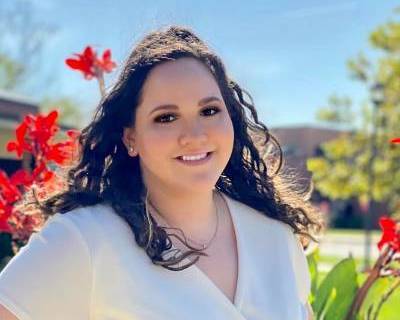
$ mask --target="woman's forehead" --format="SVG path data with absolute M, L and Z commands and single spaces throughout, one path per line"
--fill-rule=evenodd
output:
M 195 58 L 189 57 L 185 57 L 174 60 L 166 61 L 159 64 L 152 68 L 150 75 L 159 77 L 166 76 L 171 74 L 176 76 L 180 75 L 181 76 L 195 76 L 200 74 L 202 75 L 206 74 L 212 76 L 207 66 L 201 61 Z
M 166 99 L 178 99 L 188 97 L 199 100 L 207 96 L 221 96 L 218 85 L 213 75 L 203 63 L 192 58 L 180 58 L 180 59 L 163 63 L 155 67 L 149 74 L 144 84 L 142 92 L 142 102 L 165 102 Z

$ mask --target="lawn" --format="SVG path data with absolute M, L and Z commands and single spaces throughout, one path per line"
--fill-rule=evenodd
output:
M 336 235 L 349 236 L 364 236 L 365 233 L 364 230 L 356 229 L 329 229 L 328 232 L 328 234 Z M 382 233 L 378 230 L 372 230 L 371 233 L 372 236 L 378 236 Z

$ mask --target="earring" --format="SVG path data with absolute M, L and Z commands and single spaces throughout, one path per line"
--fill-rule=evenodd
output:
M 128 153 L 132 156 L 136 156 L 137 154 L 136 150 L 135 152 L 134 150 L 130 145 L 129 147 L 129 152 Z

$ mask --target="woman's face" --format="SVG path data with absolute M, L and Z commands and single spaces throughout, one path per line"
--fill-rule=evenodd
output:
M 149 74 L 143 86 L 141 103 L 137 108 L 134 128 L 124 128 L 124 141 L 125 145 L 131 144 L 138 153 L 141 170 L 145 185 L 150 189 L 162 187 L 170 192 L 189 191 L 197 192 L 211 190 L 215 185 L 230 158 L 233 147 L 234 135 L 233 126 L 227 109 L 216 81 L 210 71 L 199 61 L 193 58 L 181 58 L 177 60 L 165 62 L 153 68 Z M 212 152 L 205 160 L 194 161 L 177 159 L 181 156 L 199 155 Z

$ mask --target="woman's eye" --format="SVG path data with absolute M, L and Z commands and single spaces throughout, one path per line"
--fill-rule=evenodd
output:
M 154 119 L 155 122 L 160 123 L 167 123 L 172 122 L 174 121 L 170 119 L 177 117 L 173 114 L 162 114 Z M 207 117 L 212 116 L 220 112 L 220 109 L 217 107 L 209 107 L 204 109 L 203 108 L 202 112 L 207 114 Z M 211 113 L 209 112 L 210 110 L 211 112 Z
M 172 114 L 164 114 L 162 115 L 161 115 L 155 118 L 155 122 L 163 123 L 170 122 L 172 121 L 164 121 L 162 120 L 170 117 L 174 117 L 174 115 Z
M 213 111 L 215 111 L 210 115 L 214 115 L 218 113 L 219 111 L 220 113 L 220 109 L 217 107 L 209 107 L 205 109 L 204 108 L 203 112 L 206 111 L 210 110 Z

